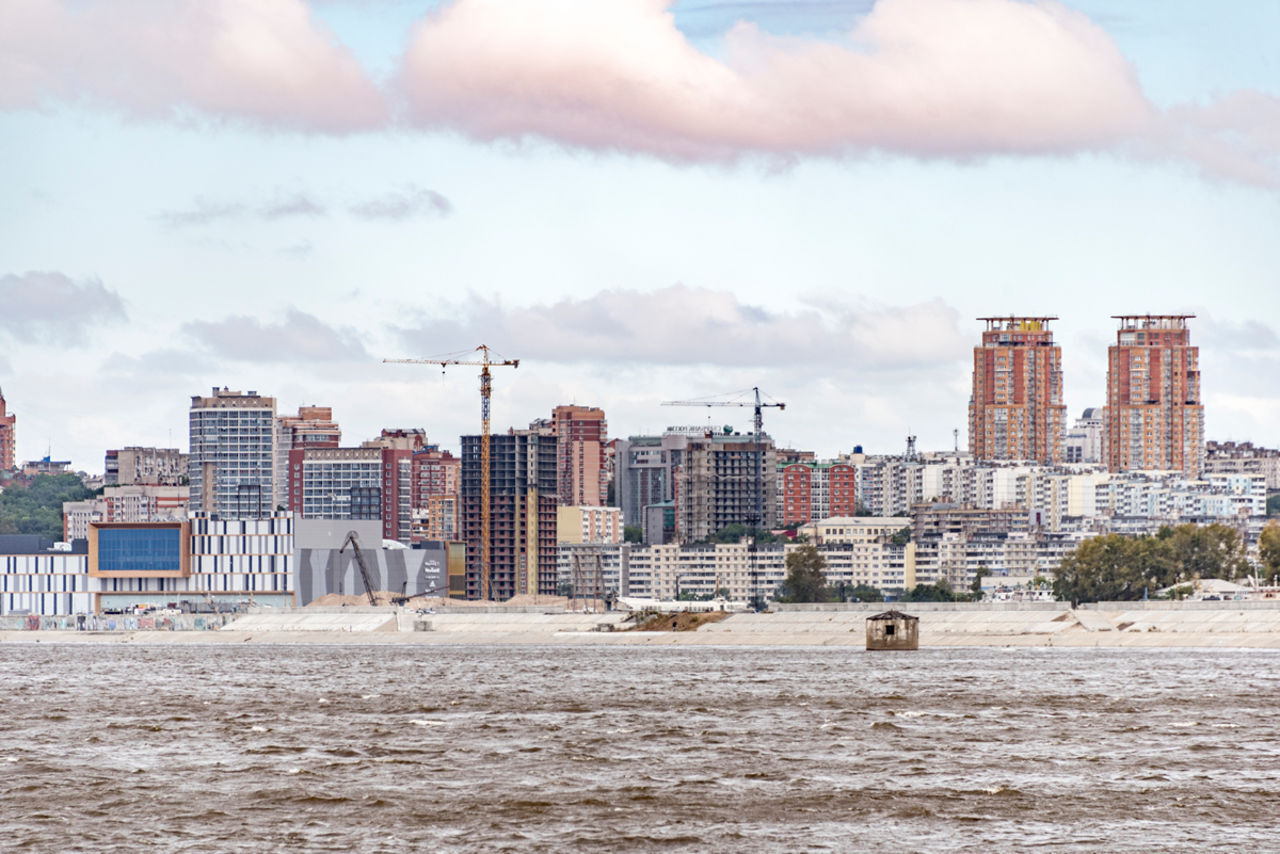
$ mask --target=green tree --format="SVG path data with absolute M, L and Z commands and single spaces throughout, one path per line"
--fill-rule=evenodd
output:
M 789 553 L 785 562 L 787 574 L 783 585 L 783 601 L 794 602 L 818 602 L 829 601 L 830 594 L 825 575 L 827 564 L 825 559 L 815 546 L 806 544 L 799 547 Z
M 643 528 L 640 526 L 629 525 L 624 527 L 624 542 L 633 543 L 643 543 Z
M 932 585 L 921 583 L 909 590 L 902 592 L 901 601 L 908 602 L 952 602 L 958 600 L 950 583 L 944 578 Z
M 885 597 L 879 589 L 865 584 L 860 584 L 852 588 L 846 593 L 847 597 L 853 601 L 862 602 L 883 602 Z
M 979 566 L 975 571 L 974 578 L 970 585 L 970 589 L 976 600 L 980 599 L 983 593 L 982 586 L 982 579 L 991 575 L 990 569 L 985 566 Z
M 890 541 L 895 545 L 904 545 L 911 542 L 912 534 L 912 530 L 910 526 L 906 526 L 893 534 Z
M 1172 549 L 1172 559 L 1178 570 L 1177 581 L 1216 578 L 1231 580 L 1248 573 L 1249 569 L 1243 540 L 1236 530 L 1220 523 L 1213 523 L 1203 526 L 1188 524 L 1177 526 L 1167 541 Z
M 1082 602 L 1128 600 L 1142 597 L 1144 586 L 1133 562 L 1134 552 L 1134 540 L 1119 534 L 1108 534 L 1086 540 L 1064 558 L 1054 578 L 1054 593 L 1058 599 Z
M 72 474 L 35 476 L 28 487 L 11 482 L 0 495 L 0 532 L 40 535 L 51 540 L 60 540 L 63 535 L 62 502 L 84 500 L 93 496 L 93 491 L 85 488 L 79 478 Z
M 1280 522 L 1273 520 L 1263 529 L 1259 537 L 1258 547 L 1260 560 L 1267 583 L 1272 583 L 1280 573 Z

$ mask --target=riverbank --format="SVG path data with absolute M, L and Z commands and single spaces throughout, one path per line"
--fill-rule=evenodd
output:
M 736 613 L 693 630 L 633 631 L 626 613 L 485 613 L 463 612 L 423 614 L 403 610 L 359 608 L 259 612 L 242 617 L 217 631 L 2 631 L 0 643 L 267 644 L 400 644 L 433 645 L 492 644 L 807 646 L 864 647 L 866 617 L 885 606 L 793 606 L 767 614 Z M 920 620 L 921 647 L 1092 647 L 1125 648 L 1191 647 L 1280 649 L 1280 602 L 1140 603 L 1105 603 L 1073 610 L 1065 603 L 1024 603 L 1020 607 L 971 605 L 906 605 Z

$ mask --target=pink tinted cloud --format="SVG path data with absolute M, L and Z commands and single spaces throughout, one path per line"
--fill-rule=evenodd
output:
M 855 29 L 837 42 L 769 36 L 750 23 L 739 23 L 726 35 L 723 60 L 698 51 L 677 28 L 665 0 L 456 0 L 416 26 L 399 76 L 412 119 L 421 125 L 458 128 L 478 139 L 542 137 L 577 146 L 644 152 L 672 159 L 723 159 L 745 152 L 786 155 L 855 153 L 875 149 L 919 156 L 964 157 L 1002 152 L 1051 153 L 1114 145 L 1119 140 L 1145 132 L 1154 118 L 1133 70 L 1111 39 L 1085 16 L 1055 3 L 1008 0 L 880 0 Z
M 80 101 L 109 105 L 136 116 L 171 116 L 192 112 L 238 119 L 261 125 L 342 132 L 383 124 L 387 118 L 386 102 L 355 59 L 313 15 L 302 0 L 137 0 L 108 4 L 83 4 L 60 0 L 21 0 L 0 5 L 0 108 L 31 108 L 55 102 Z

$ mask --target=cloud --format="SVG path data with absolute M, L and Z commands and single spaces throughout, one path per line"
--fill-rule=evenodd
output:
M 297 217 L 322 217 L 329 213 L 324 203 L 302 193 L 295 193 L 263 204 L 252 204 L 230 201 L 211 201 L 198 196 L 190 208 L 164 211 L 155 216 L 158 221 L 171 228 L 199 227 L 222 221 L 244 219 L 249 217 L 271 221 Z M 410 186 L 403 189 L 348 205 L 347 210 L 350 215 L 363 219 L 378 220 L 402 220 L 423 216 L 449 216 L 453 211 L 453 204 L 439 192 L 424 187 Z
M 197 375 L 207 371 L 212 367 L 208 359 L 193 351 L 171 347 L 150 351 L 136 356 L 115 351 L 103 361 L 101 372 L 115 381 L 123 377 L 144 381 L 149 385 L 154 385 L 159 377 L 180 379 Z
M 245 205 L 237 203 L 216 203 L 197 197 L 191 209 L 164 211 L 157 215 L 158 220 L 171 227 L 203 226 L 217 221 L 238 218 L 244 215 L 247 209 Z
M 296 194 L 288 198 L 281 199 L 266 205 L 258 211 L 262 217 L 269 219 L 276 219 L 299 216 L 324 216 L 327 212 L 321 204 L 302 194 Z
M 433 190 L 420 187 L 409 187 L 401 191 L 395 192 L 354 205 L 349 208 L 350 213 L 361 218 L 377 220 L 402 220 L 419 216 L 447 216 L 453 212 L 453 205 L 446 197 Z
M 1273 189 L 1280 189 L 1280 97 L 1251 90 L 1240 90 L 1218 98 L 1205 105 L 1191 104 L 1173 107 L 1163 116 L 1162 133 L 1151 143 L 1156 152 L 1164 151 L 1169 156 L 1196 164 L 1204 176 Z
M 108 289 L 96 278 L 77 283 L 64 274 L 51 271 L 31 271 L 20 275 L 8 274 L 0 277 L 0 331 L 17 341 L 30 342 L 43 341 L 62 344 L 76 344 L 96 326 L 127 319 L 124 303 L 118 293 Z
M 697 50 L 677 28 L 664 0 L 557 0 L 459 0 L 431 15 L 415 29 L 400 74 L 413 119 L 424 126 L 458 128 L 478 139 L 542 137 L 577 146 L 645 152 L 674 159 L 729 159 L 745 152 L 781 155 L 837 155 L 881 150 L 924 157 L 966 157 L 996 153 L 1052 153 L 1108 146 L 1145 130 L 1153 119 L 1133 69 L 1107 34 L 1085 16 L 1054 3 L 1007 0 L 882 0 L 839 41 L 770 36 L 751 23 L 740 22 L 725 35 L 723 61 Z
M 182 332 L 208 348 L 216 355 L 227 359 L 264 363 L 307 362 L 334 362 L 350 360 L 366 360 L 370 358 L 355 330 L 329 326 L 314 316 L 295 309 L 289 309 L 283 322 L 271 324 L 246 316 L 232 316 L 220 321 L 194 321 L 183 325 Z
M 1192 343 L 1200 345 L 1203 349 L 1219 354 L 1229 354 L 1233 356 L 1252 352 L 1270 355 L 1275 353 L 1280 344 L 1280 337 L 1273 326 L 1263 321 L 1252 319 L 1237 321 L 1216 318 L 1211 315 L 1205 315 L 1189 321 L 1192 328 Z
M 963 359 L 972 342 L 959 331 L 957 311 L 938 300 L 902 308 L 873 305 L 799 305 L 792 311 L 779 311 L 743 303 L 733 293 L 675 285 L 655 291 L 609 290 L 587 297 L 522 307 L 507 307 L 496 301 L 474 296 L 464 305 L 441 309 L 435 316 L 395 329 L 406 351 L 424 354 L 455 350 L 483 340 L 511 357 L 565 363 L 640 363 L 664 365 L 784 366 L 796 370 L 828 371 L 911 370 Z
M 128 4 L 85 4 L 63 0 L 27 0 L 0 5 L 0 108 L 37 108 L 53 103 L 87 102 L 109 106 L 132 116 L 149 118 L 182 117 L 194 111 L 205 116 L 236 119 L 257 125 L 343 133 L 383 125 L 389 114 L 383 97 L 353 57 L 301 0 L 136 0 Z

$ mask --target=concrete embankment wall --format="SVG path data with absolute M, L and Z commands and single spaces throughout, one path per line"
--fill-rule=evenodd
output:
M 469 612 L 421 614 L 412 611 L 365 608 L 269 611 L 248 615 L 218 632 L 119 631 L 113 634 L 67 631 L 61 626 L 40 626 L 45 641 L 113 638 L 148 643 L 206 642 L 484 644 L 668 644 L 778 646 L 865 646 L 865 618 L 884 609 L 884 604 L 852 606 L 789 606 L 771 613 L 738 613 L 694 631 L 630 632 L 626 613 L 576 614 L 571 613 Z M 920 646 L 1097 646 L 1116 647 L 1203 646 L 1280 648 L 1280 602 L 1161 603 L 1161 608 L 1130 602 L 1073 610 L 1066 603 L 927 603 L 900 606 L 920 619 Z M 34 640 L 35 632 L 3 632 L 0 640 Z

